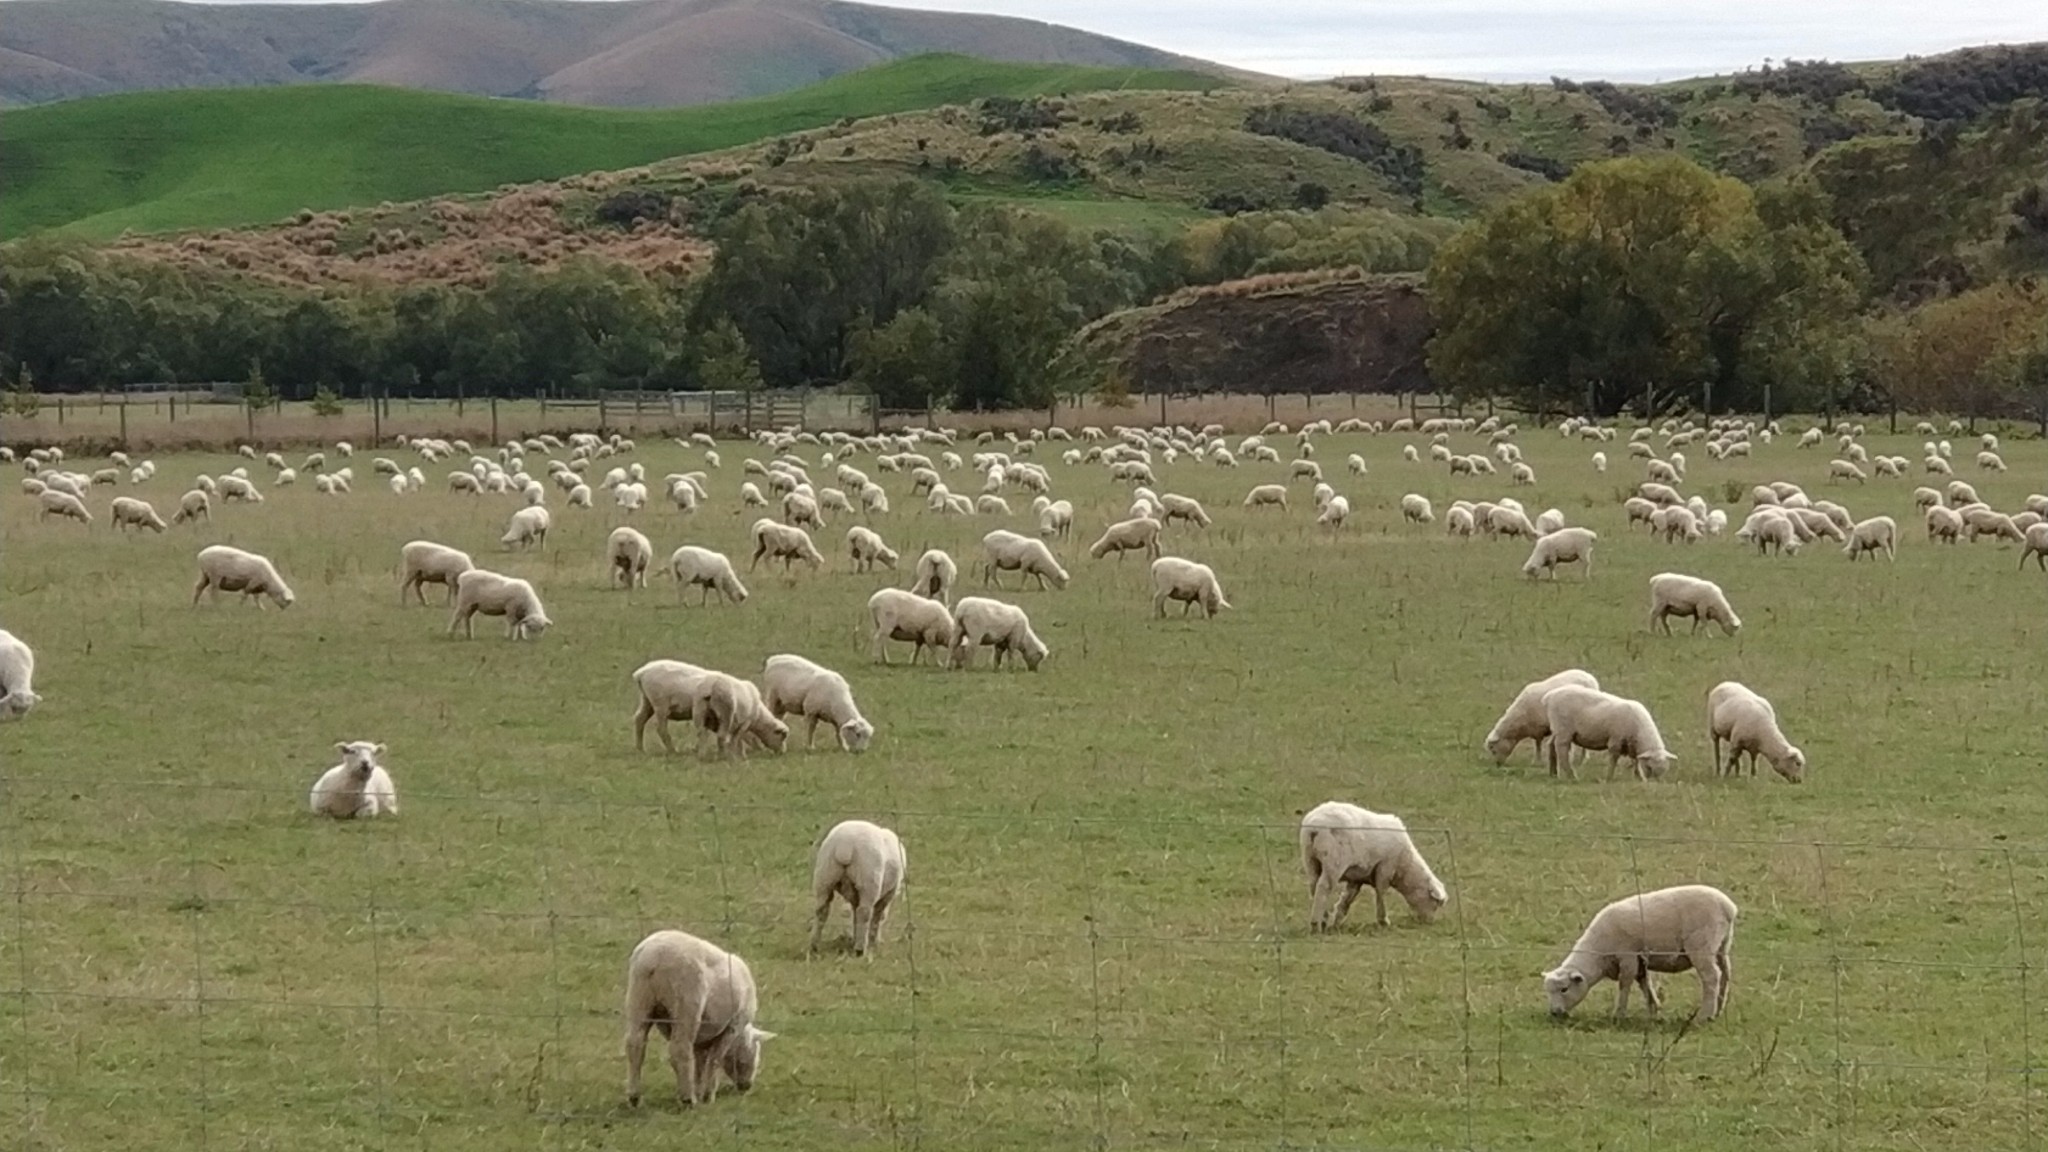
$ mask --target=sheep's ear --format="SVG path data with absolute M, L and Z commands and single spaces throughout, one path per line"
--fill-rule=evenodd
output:
M 342 741 L 337 741 L 334 745 L 336 750 L 345 753 L 349 748 L 349 743 Z
M 386 750 L 386 745 L 382 743 L 378 743 L 373 746 L 373 754 L 377 756 L 381 756 L 385 754 Z
M 757 1042 L 764 1042 L 776 1038 L 778 1033 L 771 1031 L 755 1028 L 752 1029 L 753 1039 Z

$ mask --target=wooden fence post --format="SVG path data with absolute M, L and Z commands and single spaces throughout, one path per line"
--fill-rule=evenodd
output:
M 502 443 L 499 433 L 498 397 L 494 391 L 490 396 L 491 434 L 491 440 L 494 445 Z
M 118 403 L 117 408 L 119 420 L 119 439 L 122 449 L 126 449 L 128 440 L 127 425 L 127 402 L 124 394 Z

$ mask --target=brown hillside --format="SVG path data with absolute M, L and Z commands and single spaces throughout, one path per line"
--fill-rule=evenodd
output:
M 132 90 L 351 81 L 610 106 L 656 106 L 718 101 L 783 91 L 883 61 L 933 51 L 961 53 L 1000 61 L 1198 69 L 1242 76 L 1220 66 L 1071 28 L 1006 17 L 907 11 L 834 0 L 393 0 L 364 4 L 186 4 L 152 0 L 10 0 L 0 18 L 0 103 L 21 104 Z

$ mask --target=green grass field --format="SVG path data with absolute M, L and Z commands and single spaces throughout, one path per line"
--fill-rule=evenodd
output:
M 1078 513 L 1066 592 L 1011 591 L 1053 649 L 1038 674 L 876 666 L 866 655 L 862 604 L 888 577 L 850 574 L 835 521 L 824 572 L 755 572 L 744 607 L 678 606 L 672 587 L 607 591 L 601 549 L 617 512 L 561 509 L 544 552 L 498 552 L 507 499 L 388 494 L 358 452 L 356 495 L 323 499 L 302 483 L 198 528 L 133 539 L 98 524 L 41 523 L 19 493 L 0 497 L 0 624 L 37 646 L 40 709 L 0 731 L 0 1118 L 9 1148 L 887 1148 L 2025 1148 L 2047 1120 L 2030 1067 L 2045 996 L 2031 964 L 2048 938 L 2041 704 L 2043 579 L 2006 546 L 1925 544 L 1906 481 L 1826 485 L 1827 454 L 1778 442 L 1725 466 L 1694 452 L 1689 490 L 1741 514 L 1725 488 L 1782 478 L 1903 526 L 1897 563 L 1849 563 L 1832 547 L 1765 559 L 1727 539 L 1670 546 L 1624 530 L 1619 498 L 1638 476 L 1615 442 L 1606 476 L 1589 468 L 1590 446 L 1531 430 L 1521 440 L 1541 482 L 1514 494 L 1602 533 L 1594 574 L 1532 583 L 1517 574 L 1527 548 L 1401 524 L 1401 494 L 1494 499 L 1511 489 L 1400 460 L 1401 436 L 1321 439 L 1318 456 L 1357 512 L 1340 533 L 1316 530 L 1303 484 L 1285 514 L 1240 510 L 1242 493 L 1285 468 L 1160 464 L 1160 487 L 1206 500 L 1216 525 L 1168 532 L 1168 551 L 1213 564 L 1236 608 L 1215 620 L 1152 619 L 1144 564 L 1085 559 L 1085 545 L 1131 498 L 1100 471 L 1047 463 Z M 625 1109 L 618 1012 L 625 955 L 646 931 L 674 925 L 728 944 L 752 962 L 771 1041 L 756 1090 L 683 1115 L 654 1056 L 649 1104 Z M 865 757 L 820 750 L 725 764 L 631 750 L 632 668 L 660 655 L 753 675 L 774 652 L 797 651 L 844 671 L 880 734 Z M 1663 1021 L 1612 1023 L 1604 986 L 1564 1025 L 1546 1018 L 1539 982 L 1598 906 L 1639 887 L 1714 882 L 1743 905 L 1728 1015 L 1689 1029 L 1697 982 L 1671 976 Z M 1453 896 L 1437 922 L 1372 927 L 1368 900 L 1335 936 L 1310 937 L 1294 836 L 1299 811 L 1332 797 L 1403 815 Z M 1499 768 L 1479 741 L 1522 683 L 1572 665 L 1650 706 L 1681 762 L 1667 781 L 1551 780 L 1526 749 Z M 909 891 L 873 962 L 804 955 L 811 845 L 830 823 L 858 815 L 896 827 L 909 849 Z M 444 609 L 400 606 L 393 569 L 401 542 L 434 537 L 538 584 L 556 624 L 539 643 L 446 639 Z M 1734 677 L 1765 693 L 1811 761 L 1807 782 L 1712 778 L 1702 712 L 1709 686 Z M 404 814 L 350 825 L 309 817 L 305 792 L 343 738 L 386 741 Z M 189 603 L 194 551 L 222 541 L 276 557 L 299 597 L 290 611 Z M 736 496 L 749 446 L 731 444 L 694 519 L 655 507 L 636 517 L 662 554 L 687 541 L 748 555 Z M 1719 580 L 1746 622 L 1737 637 L 1648 634 L 1646 578 L 1667 569 Z M 967 565 L 995 520 L 934 519 L 862 456 L 898 506 L 875 525 L 906 557 L 942 545 Z M 2008 511 L 2047 483 L 2048 445 L 2015 440 L 1982 495 Z M 167 511 L 196 472 L 222 473 L 233 457 L 183 455 L 139 492 Z M 701 457 L 647 437 L 638 457 L 655 477 Z M 1917 437 L 1869 442 L 1918 459 Z
M 1002 63 L 933 54 L 860 71 L 779 96 L 724 104 L 653 111 L 586 108 L 362 86 L 315 86 L 136 93 L 12 110 L 0 122 L 0 239 L 53 229 L 100 240 L 129 229 L 144 232 L 252 225 L 272 221 L 303 208 L 320 210 L 407 200 L 645 164 L 653 160 L 722 149 L 851 117 L 882 115 L 998 95 L 1023 96 L 1101 89 L 1208 89 L 1228 82 L 1192 72 Z

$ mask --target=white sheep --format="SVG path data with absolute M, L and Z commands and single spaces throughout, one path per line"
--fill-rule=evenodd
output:
M 708 670 L 676 660 L 658 659 L 645 663 L 632 673 L 639 698 L 633 720 L 636 751 L 644 751 L 644 736 L 647 723 L 652 720 L 665 751 L 672 754 L 675 749 L 668 727 L 670 720 L 690 720 L 708 685 L 711 674 Z
M 1964 518 L 1952 508 L 1937 504 L 1926 508 L 1925 519 L 1929 542 L 1942 540 L 1952 544 L 1959 539 L 1965 526 Z
M 1198 604 L 1204 608 L 1206 617 L 1213 618 L 1219 611 L 1233 607 L 1226 599 L 1214 572 L 1209 566 L 1179 557 L 1161 557 L 1153 561 L 1150 569 L 1154 588 L 1153 602 L 1156 617 L 1165 618 L 1168 601 L 1182 601 L 1184 617 Z
M 1741 753 L 1750 755 L 1750 774 L 1755 775 L 1757 757 L 1762 755 L 1785 780 L 1798 784 L 1802 779 L 1806 764 L 1804 753 L 1786 739 L 1780 727 L 1774 706 L 1765 698 L 1738 682 L 1725 680 L 1709 691 L 1707 698 L 1709 727 L 1713 745 L 1716 774 L 1736 774 Z M 1720 757 L 1723 741 L 1729 744 L 1729 755 L 1724 768 Z
M 399 808 L 394 784 L 387 770 L 378 760 L 387 751 L 383 743 L 356 741 L 335 743 L 335 748 L 342 753 L 342 763 L 325 770 L 311 789 L 309 804 L 313 813 L 339 819 L 398 814 Z
M 1042 540 L 998 528 L 982 537 L 986 557 L 983 568 L 985 586 L 991 583 L 1000 588 L 999 572 L 1013 570 L 1035 579 L 1040 589 L 1064 589 L 1069 581 L 1069 575 Z
M 1547 572 L 1554 581 L 1558 566 L 1576 562 L 1583 563 L 1586 580 L 1590 580 L 1594 545 L 1599 537 L 1593 530 L 1581 527 L 1565 527 L 1538 537 L 1528 558 L 1522 568 L 1522 572 L 1532 579 L 1540 572 Z
M 453 603 L 458 576 L 476 567 L 468 553 L 431 541 L 415 540 L 407 543 L 401 548 L 401 604 L 409 591 L 424 606 L 424 585 L 429 582 L 443 585 L 446 591 L 445 603 Z
M 608 585 L 615 583 L 627 589 L 647 586 L 647 574 L 653 559 L 653 546 L 647 537 L 634 528 L 622 526 L 610 532 L 607 542 Z
M 628 1105 L 639 1105 L 647 1033 L 658 1028 L 667 1041 L 680 1103 L 693 1106 L 714 1100 L 720 1070 L 742 1092 L 751 1088 L 758 1072 L 762 1044 L 777 1034 L 755 1027 L 759 998 L 751 970 L 742 958 L 685 932 L 666 930 L 650 934 L 635 947 L 628 962 L 624 1014 Z
M 37 497 L 39 505 L 38 520 L 44 520 L 53 515 L 76 520 L 83 524 L 91 525 L 94 518 L 82 500 L 76 495 L 51 487 L 40 492 Z
M 1552 1017 L 1563 1018 L 1603 979 L 1618 981 L 1616 1017 L 1625 1017 L 1631 985 L 1640 986 L 1652 1014 L 1660 1002 L 1649 980 L 1650 973 L 1698 972 L 1703 998 L 1694 1020 L 1704 1024 L 1725 1009 L 1732 976 L 1731 950 L 1738 907 L 1725 893 L 1705 885 L 1681 885 L 1632 896 L 1608 904 L 1599 911 L 1560 964 L 1544 974 L 1543 983 Z
M 1351 513 L 1351 504 L 1345 496 L 1334 495 L 1323 505 L 1315 523 L 1333 528 L 1340 528 Z
M 856 525 L 849 528 L 846 537 L 849 553 L 856 571 L 863 572 L 871 571 L 876 564 L 881 564 L 893 571 L 898 567 L 899 555 L 894 549 L 890 548 L 879 534 L 864 526 Z
M 1851 530 L 1843 551 L 1854 561 L 1866 552 L 1883 552 L 1889 560 L 1895 561 L 1897 529 L 1895 520 L 1888 516 L 1878 516 L 1856 523 Z
M 196 556 L 200 575 L 194 590 L 192 603 L 196 606 L 202 594 L 211 593 L 209 600 L 217 600 L 219 592 L 241 592 L 246 599 L 267 596 L 282 608 L 289 608 L 295 601 L 294 595 L 269 558 L 221 544 L 202 549 Z
M 1161 522 L 1150 517 L 1140 516 L 1114 523 L 1107 528 L 1102 537 L 1089 547 L 1088 555 L 1096 560 L 1115 552 L 1120 561 L 1124 551 L 1141 551 L 1156 557 L 1160 554 L 1159 536 L 1162 529 Z
M 1161 525 L 1169 525 L 1178 518 L 1200 527 L 1209 527 L 1212 521 L 1202 504 L 1196 499 L 1168 492 L 1159 498 L 1159 505 L 1164 514 Z
M 685 590 L 691 586 L 701 587 L 700 606 L 706 603 L 714 590 L 720 594 L 722 601 L 735 604 L 744 603 L 749 594 L 737 576 L 729 559 L 721 553 L 697 546 L 684 545 L 672 552 L 667 569 L 677 582 L 677 601 L 682 604 Z
M 784 750 L 788 733 L 787 725 L 770 713 L 759 687 L 751 681 L 713 670 L 707 674 L 700 694 L 693 707 L 692 718 L 699 735 L 700 747 L 704 736 L 714 735 L 719 756 L 746 758 L 748 745 L 755 744 L 778 753 Z
M 1828 471 L 1828 478 L 1830 482 L 1837 480 L 1853 480 L 1859 484 L 1864 483 L 1868 476 L 1857 464 L 1849 460 L 1837 458 L 1830 461 Z
M 804 561 L 814 570 L 822 566 L 824 559 L 815 546 L 809 534 L 801 528 L 778 523 L 772 519 L 763 517 L 754 522 L 750 533 L 755 545 L 749 568 L 750 572 L 756 569 L 763 558 L 781 558 L 787 573 L 795 561 Z
M 1733 635 L 1741 629 L 1741 622 L 1720 587 L 1713 582 L 1691 576 L 1667 572 L 1654 575 L 1650 581 L 1651 596 L 1650 629 L 1655 632 L 1660 626 L 1667 636 L 1671 633 L 1669 616 L 1690 617 L 1694 620 L 1693 633 L 1709 621 L 1719 625 L 1724 635 Z
M 1569 686 L 1599 689 L 1598 679 L 1584 670 L 1568 669 L 1524 686 L 1486 736 L 1484 743 L 1497 764 L 1505 764 L 1522 740 L 1534 741 L 1539 758 L 1545 756 L 1545 743 L 1551 735 L 1544 699 L 1553 689 Z
M 513 547 L 526 548 L 544 546 L 551 523 L 550 514 L 544 506 L 527 506 L 519 509 L 509 518 L 506 530 L 499 540 L 508 550 Z
M 853 753 L 865 752 L 872 739 L 875 727 L 858 710 L 848 683 L 842 675 L 795 654 L 778 654 L 767 658 L 761 682 L 764 703 L 771 716 L 779 718 L 793 713 L 807 720 L 806 750 L 812 749 L 820 720 L 832 725 L 843 750 Z
M 1027 615 L 1022 608 L 989 598 L 965 597 L 953 609 L 956 631 L 951 665 L 958 670 L 970 667 L 974 650 L 981 646 L 994 647 L 993 666 L 1000 670 L 1006 657 L 1013 651 L 1021 656 L 1028 670 L 1035 672 L 1049 650 L 1032 628 Z
M 175 524 L 202 519 L 211 520 L 211 497 L 202 489 L 194 488 L 184 493 L 180 498 L 178 511 L 170 523 Z
M 1304 814 L 1299 835 L 1302 862 L 1311 893 L 1310 928 L 1317 932 L 1335 931 L 1364 887 L 1370 884 L 1375 894 L 1376 923 L 1389 924 L 1384 895 L 1389 887 L 1400 893 L 1418 918 L 1428 923 L 1448 901 L 1447 890 L 1425 861 L 1398 816 L 1373 812 L 1342 801 L 1327 801 Z M 1345 889 L 1341 899 L 1332 901 L 1340 884 Z
M 1287 491 L 1284 485 L 1274 484 L 1267 484 L 1253 487 L 1243 501 L 1243 507 L 1248 508 L 1263 506 L 1276 506 L 1284 510 L 1287 506 Z
M 900 893 L 907 868 L 907 856 L 896 832 L 866 821 L 848 820 L 835 825 L 826 834 L 816 850 L 813 874 L 814 917 L 807 952 L 817 952 L 835 895 L 844 899 L 852 911 L 852 949 L 857 956 L 871 957 L 882 925 L 891 906 Z
M 1420 494 L 1411 493 L 1403 496 L 1401 506 L 1404 521 L 1419 523 L 1431 523 L 1436 519 L 1430 501 Z
M 532 585 L 527 581 L 479 568 L 473 568 L 457 575 L 453 614 L 447 632 L 452 635 L 460 625 L 466 637 L 473 638 L 473 617 L 477 614 L 505 617 L 507 624 L 507 639 L 528 640 L 538 638 L 552 623 Z
M 28 644 L 4 629 L 0 629 L 0 723 L 19 720 L 40 703 L 42 698 L 33 688 L 35 661 L 34 652 Z
M 116 529 L 124 529 L 130 525 L 160 533 L 167 529 L 167 525 L 148 502 L 130 497 L 116 497 L 111 504 L 111 519 Z
M 870 654 L 885 664 L 889 662 L 885 640 L 912 642 L 915 646 L 911 663 L 929 647 L 935 666 L 942 652 L 950 653 L 957 635 L 957 626 L 947 604 L 941 600 L 893 588 L 883 588 L 874 593 L 867 602 L 871 631 Z
M 1571 761 L 1572 748 L 1609 752 L 1608 780 L 1612 780 L 1620 759 L 1627 756 L 1639 781 L 1665 774 L 1676 759 L 1667 748 L 1649 711 L 1639 702 L 1589 687 L 1568 685 L 1552 690 L 1542 698 L 1550 733 L 1549 764 L 1551 774 L 1577 777 Z
M 957 579 L 957 566 L 948 553 L 935 547 L 921 554 L 915 566 L 912 590 L 918 595 L 950 606 L 953 587 Z

